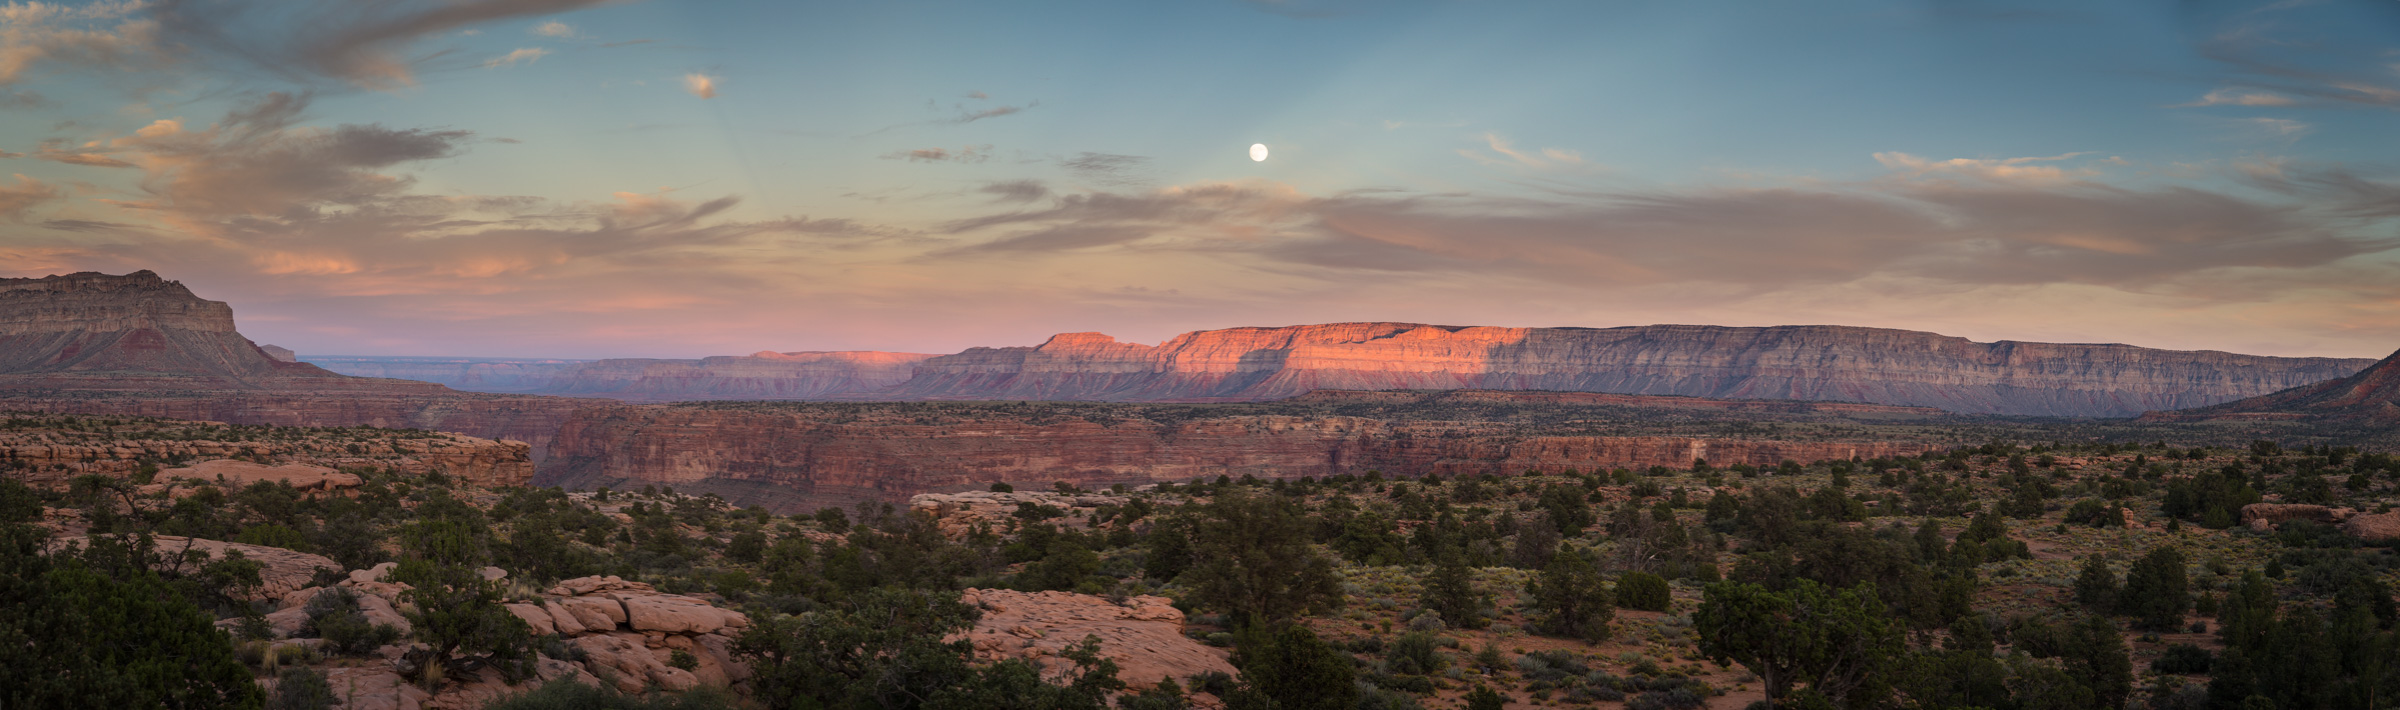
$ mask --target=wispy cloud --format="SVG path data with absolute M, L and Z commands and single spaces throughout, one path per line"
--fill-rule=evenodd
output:
M 2229 105 L 2242 106 L 2288 106 L 2296 103 L 2293 99 L 2273 92 L 2232 88 L 2220 88 L 2209 92 L 2194 102 L 2174 105 L 2177 107 L 2192 107 Z
M 572 26 L 560 21 L 550 20 L 536 25 L 529 29 L 530 33 L 538 36 L 558 38 L 572 38 L 577 36 L 577 31 Z
M 980 163 L 989 159 L 992 146 L 988 145 L 965 146 L 956 150 L 945 149 L 940 147 L 897 151 L 883 155 L 882 159 L 918 162 L 943 162 Z
M 2098 171 L 2090 168 L 2070 168 L 2052 164 L 2091 154 L 2084 151 L 2044 157 L 2023 157 L 1992 159 L 1975 159 L 1961 158 L 1934 160 L 1903 152 L 1875 152 L 1872 157 L 1885 167 L 1908 177 L 1964 177 L 1997 182 L 2039 183 L 2056 183 L 2099 175 Z
M 59 198 L 62 194 L 56 187 L 20 174 L 14 174 L 16 183 L 12 185 L 0 184 L 0 220 L 21 221 L 30 210 L 39 205 Z
M 483 66 L 487 68 L 494 68 L 513 65 L 519 62 L 532 63 L 549 54 L 549 50 L 538 48 L 519 48 L 507 54 L 486 61 Z
M 1511 141 L 1496 134 L 1486 132 L 1480 139 L 1489 147 L 1490 153 L 1469 149 L 1461 149 L 1456 152 L 1462 156 L 1486 165 L 1514 165 L 1528 168 L 1543 169 L 1577 167 L 1584 166 L 1586 162 L 1579 152 L 1558 148 L 1543 148 L 1536 151 L 1525 151 L 1517 149 Z
M 1084 152 L 1060 161 L 1057 164 L 1079 178 L 1097 184 L 1112 186 L 1123 186 L 1146 182 L 1140 173 L 1150 162 L 1150 158 L 1142 156 L 1089 152 Z

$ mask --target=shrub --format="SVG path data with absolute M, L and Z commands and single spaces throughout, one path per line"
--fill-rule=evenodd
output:
M 323 638 L 330 652 L 346 654 L 365 654 L 397 640 L 402 633 L 391 625 L 371 624 L 361 612 L 356 593 L 347 588 L 335 587 L 323 590 L 310 600 L 304 608 L 308 618 L 302 625 L 299 635 Z
M 726 710 L 741 706 L 726 690 L 702 686 L 678 695 L 658 694 L 631 696 L 621 694 L 612 689 L 585 685 L 568 678 L 546 683 L 532 691 L 486 705 L 484 710 Z
M 1437 672 L 1448 665 L 1448 657 L 1439 650 L 1439 643 L 1434 634 L 1427 632 L 1413 632 L 1401 636 L 1391 644 L 1385 658 L 1391 673 L 1409 675 L 1419 675 Z
M 1671 594 L 1667 580 L 1657 575 L 1638 571 L 1621 574 L 1616 587 L 1616 600 L 1618 605 L 1624 608 L 1660 612 L 1668 610 L 1671 604 Z
M 268 699 L 265 707 L 269 710 L 327 710 L 335 704 L 336 698 L 328 680 L 322 672 L 305 666 L 286 667 L 277 677 L 274 692 Z

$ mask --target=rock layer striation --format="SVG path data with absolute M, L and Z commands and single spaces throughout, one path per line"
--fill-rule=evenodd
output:
M 1061 334 L 1036 347 L 980 348 L 919 362 L 913 378 L 879 396 L 894 399 L 1096 400 L 1103 401 L 1252 401 L 1285 398 L 1320 389 L 1460 389 L 1543 390 L 1676 395 L 1717 398 L 1849 401 L 1935 407 L 1955 412 L 2071 416 L 2128 416 L 2151 410 L 2202 406 L 2349 375 L 2371 364 L 2357 359 L 2264 357 L 2209 351 L 2169 351 L 2114 344 L 1982 343 L 1924 332 L 1838 326 L 1733 327 L 1666 325 L 1598 329 L 1465 327 L 1394 323 L 1341 323 L 1273 328 L 1239 328 L 1186 333 L 1157 346 L 1123 343 L 1098 333 Z

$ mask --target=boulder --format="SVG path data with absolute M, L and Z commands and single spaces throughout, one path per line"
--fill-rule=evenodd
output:
M 2387 512 L 2385 513 L 2356 515 L 2343 522 L 2342 531 L 2355 538 L 2368 542 L 2400 540 L 2400 512 Z
M 672 634 L 704 634 L 728 627 L 739 628 L 747 625 L 747 618 L 740 613 L 717 608 L 702 600 L 675 595 L 618 592 L 608 595 L 623 603 L 631 629 L 642 631 L 654 631 Z
M 673 674 L 653 671 L 680 671 L 665 665 L 660 656 L 646 647 L 640 635 L 622 632 L 594 634 L 569 639 L 568 643 L 583 654 L 585 667 L 594 675 L 608 680 L 621 692 L 640 693 L 657 677 L 675 678 Z
M 623 604 L 613 599 L 594 597 L 569 597 L 556 600 L 557 604 L 575 616 L 579 624 L 588 632 L 600 632 L 613 630 L 627 621 L 627 614 Z
M 2240 514 L 2241 520 L 2246 523 L 2258 520 L 2265 520 L 2272 524 L 2295 519 L 2302 519 L 2325 523 L 2338 523 L 2341 517 L 2335 509 L 2319 505 L 2294 504 L 2255 503 L 2243 506 Z
M 511 613 L 527 623 L 536 635 L 549 635 L 558 633 L 550 615 L 543 606 L 521 603 L 508 603 L 503 606 Z
M 552 626 L 559 635 L 566 636 L 580 635 L 588 631 L 577 617 L 557 600 L 547 600 L 543 605 L 544 612 L 550 617 Z

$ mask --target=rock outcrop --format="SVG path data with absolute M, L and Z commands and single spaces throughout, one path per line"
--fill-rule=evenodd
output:
M 303 360 L 333 372 L 357 377 L 401 379 L 435 383 L 463 391 L 499 393 L 526 393 L 542 389 L 560 372 L 590 361 L 569 359 L 378 356 L 305 356 Z
M 2143 418 L 2156 421 L 2240 420 L 2249 419 L 2317 419 L 2346 420 L 2374 426 L 2400 425 L 2400 351 L 2351 376 L 2301 386 L 2261 396 L 2206 407 L 2168 412 L 2150 412 Z
M 121 373 L 201 378 L 219 385 L 252 385 L 271 380 L 342 378 L 312 365 L 279 360 L 236 332 L 231 308 L 222 302 L 201 300 L 179 282 L 167 281 L 148 270 L 119 276 L 88 272 L 40 278 L 0 279 L 0 375 Z
M 2366 360 L 2261 357 L 2209 351 L 2168 351 L 2113 344 L 1981 343 L 1923 332 L 1838 326 L 1727 327 L 1668 325 L 1596 329 L 1464 327 L 1395 323 L 1341 323 L 1273 328 L 1239 328 L 1186 333 L 1155 347 L 1121 342 L 1097 333 L 1062 334 L 1037 347 L 978 348 L 920 362 L 912 379 L 878 396 L 895 399 L 1089 400 L 1112 401 L 1253 401 L 1289 397 L 1320 389 L 1456 389 L 1545 390 L 1680 395 L 1714 398 L 1829 400 L 1935 407 L 1955 412 L 2071 416 L 2130 416 L 2149 410 L 2196 407 L 2350 375 L 2371 364 Z
M 144 270 L 121 276 L 89 272 L 40 278 L 0 279 L 0 410 L 147 416 L 247 424 L 410 427 L 529 442 L 537 460 L 564 413 L 586 404 L 572 399 L 470 394 L 423 382 L 343 376 L 310 364 L 279 360 L 237 332 L 229 305 L 199 298 L 181 284 Z
M 145 462 L 192 461 L 190 466 L 171 467 L 159 472 L 160 484 L 172 480 L 216 480 L 221 476 L 237 486 L 264 480 L 282 480 L 306 491 L 355 485 L 355 477 L 334 472 L 344 466 L 369 466 L 422 474 L 437 471 L 483 487 L 524 485 L 534 474 L 529 445 L 516 441 L 497 441 L 461 435 L 420 432 L 363 432 L 359 430 L 304 430 L 277 437 L 251 437 L 230 431 L 220 422 L 149 418 L 131 419 L 82 416 L 51 420 L 6 418 L 10 426 L 0 433 L 0 469 L 9 470 L 6 476 L 37 485 L 58 486 L 81 474 L 127 475 Z M 240 457 L 283 462 L 273 466 L 225 459 Z M 12 404 L 0 397 L 0 409 L 32 409 L 36 406 Z
M 1377 471 L 1408 475 L 1509 474 L 1661 465 L 1684 468 L 1700 457 L 1718 465 L 1911 455 L 1946 445 L 1939 442 L 1746 439 L 1725 437 L 1526 435 L 1522 428 L 1496 422 L 1391 420 L 1355 416 L 1222 413 L 1184 408 L 1118 420 L 1017 413 L 1003 407 L 978 406 L 932 411 L 933 405 L 887 405 L 871 412 L 852 405 L 811 405 L 757 410 L 703 405 L 629 405 L 580 411 L 564 425 L 534 483 L 582 488 L 667 484 L 684 493 L 714 492 L 734 503 L 791 512 L 870 499 L 897 501 L 922 492 L 985 488 L 994 481 L 1046 486 L 1057 480 L 1090 487 L 1250 475 L 1275 479 Z
M 384 656 L 395 660 L 392 664 L 343 671 L 347 675 L 334 675 L 337 689 L 344 679 L 359 681 L 362 690 L 355 697 L 377 704 L 351 707 L 430 708 L 480 708 L 505 695 L 523 692 L 546 680 L 569 678 L 594 686 L 607 684 L 624 693 L 638 694 L 654 690 L 685 691 L 703 685 L 728 687 L 749 677 L 748 665 L 733 658 L 732 641 L 749 622 L 745 615 L 694 598 L 658 592 L 650 585 L 610 576 L 568 579 L 532 598 L 509 602 L 505 607 L 539 635 L 557 635 L 578 656 L 575 662 L 541 658 L 535 679 L 512 689 L 488 672 L 481 680 L 447 686 L 438 694 L 402 691 L 396 667 L 404 663 L 401 646 L 386 646 Z M 370 622 L 407 630 L 405 585 L 386 580 L 394 564 L 385 563 L 372 569 L 352 571 L 338 586 L 357 594 L 362 615 Z M 277 638 L 288 638 L 303 626 L 308 601 L 327 590 L 312 586 L 282 594 L 279 609 L 266 616 Z M 689 668 L 678 667 L 677 653 L 690 656 Z M 486 576 L 494 578 L 506 573 L 487 567 Z
M 962 593 L 961 602 L 981 609 L 981 616 L 968 634 L 978 659 L 986 661 L 1020 658 L 1035 662 L 1053 682 L 1072 673 L 1074 665 L 1060 654 L 1091 636 L 1100 641 L 1099 655 L 1118 664 L 1118 678 L 1134 689 L 1148 688 L 1169 677 L 1179 680 L 1212 671 L 1238 675 L 1223 652 L 1183 636 L 1184 616 L 1166 597 L 1132 596 L 1120 603 L 1098 596 L 1054 591 L 1031 593 L 1006 590 L 969 588 Z

